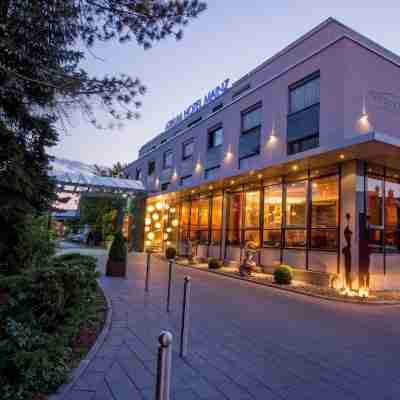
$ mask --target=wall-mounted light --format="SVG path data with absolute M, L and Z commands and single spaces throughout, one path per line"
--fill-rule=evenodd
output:
M 344 154 L 340 154 L 339 158 L 342 160 L 346 159 L 345 158 L 345 155 Z
M 298 166 L 297 165 L 293 165 L 292 168 L 293 171 L 297 171 L 298 170 Z
M 176 169 L 175 168 L 173 175 L 172 174 L 172 179 L 176 180 L 178 178 L 178 174 Z
M 195 169 L 196 172 L 201 172 L 202 168 L 202 165 L 200 159 L 199 159 L 196 164 Z
M 232 146 L 233 145 L 229 144 L 228 149 L 225 155 L 225 161 L 228 162 L 233 158 Z

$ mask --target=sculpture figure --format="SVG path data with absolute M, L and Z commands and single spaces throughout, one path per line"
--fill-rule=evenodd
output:
M 347 213 L 346 216 L 347 221 L 347 225 L 344 231 L 344 237 L 346 241 L 346 245 L 343 249 L 342 252 L 344 256 L 345 272 L 345 287 L 351 290 L 352 288 L 351 269 L 352 259 L 351 248 L 351 244 L 352 232 L 349 226 L 350 219 L 351 217 L 349 213 Z
M 239 268 L 239 272 L 241 276 L 251 276 L 252 273 L 257 271 L 257 265 L 254 259 L 255 256 L 257 252 L 257 246 L 252 242 L 250 242 L 246 244 L 245 251 L 245 255 Z

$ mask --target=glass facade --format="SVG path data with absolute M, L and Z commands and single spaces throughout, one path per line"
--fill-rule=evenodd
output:
M 376 166 L 368 166 L 366 176 L 366 183 L 367 225 L 369 246 L 372 252 L 376 252 L 395 253 L 400 252 L 400 176 L 398 172 Z

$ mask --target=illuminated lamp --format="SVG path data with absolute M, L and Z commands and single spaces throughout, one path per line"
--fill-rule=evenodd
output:
M 151 225 L 151 219 L 150 218 L 146 218 L 145 221 L 145 225 L 147 225 L 147 226 Z
M 169 227 L 165 230 L 169 233 L 172 232 L 172 228 L 170 227 Z
M 150 240 L 154 240 L 155 236 L 156 235 L 152 232 L 148 233 L 148 239 Z
M 159 222 L 158 221 L 155 225 L 156 229 L 160 229 L 161 227 L 161 223 Z
M 166 232 L 163 237 L 165 239 L 163 240 L 168 240 L 168 235 Z
M 179 222 L 177 221 L 179 220 L 175 219 L 172 221 L 172 225 L 175 227 L 177 227 Z
M 145 227 L 145 232 L 149 232 L 150 231 L 150 227 L 148 226 Z
M 150 246 L 151 244 L 151 240 L 150 242 L 149 240 L 145 242 L 146 246 Z
M 172 244 L 170 243 L 172 242 L 168 241 L 166 242 L 167 246 L 170 246 Z
M 156 208 L 157 210 L 161 210 L 163 207 L 162 203 L 161 202 L 157 202 L 159 203 L 156 203 Z
M 159 214 L 158 213 L 154 213 L 152 216 L 152 218 L 154 221 L 158 221 L 159 219 Z
M 147 211 L 150 213 L 151 213 L 155 210 L 154 206 L 151 205 L 147 207 Z
M 176 211 L 176 209 L 175 208 L 171 208 L 170 211 L 170 213 L 175 213 Z

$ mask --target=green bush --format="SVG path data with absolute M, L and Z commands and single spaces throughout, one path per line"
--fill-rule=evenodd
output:
M 208 265 L 209 269 L 218 269 L 222 267 L 222 263 L 219 259 L 215 258 L 210 258 L 208 261 Z
M 55 257 L 54 259 L 56 262 L 69 263 L 75 263 L 77 262 L 81 264 L 86 265 L 90 268 L 91 268 L 95 269 L 96 265 L 96 258 L 92 256 L 87 255 L 83 255 L 79 253 L 65 253 L 67 254 L 60 255 Z
M 288 266 L 282 265 L 274 270 L 274 279 L 275 283 L 285 285 L 291 284 L 293 276 L 292 268 Z
M 123 236 L 121 232 L 117 232 L 114 237 L 114 239 L 111 246 L 109 254 L 109 259 L 113 261 L 120 262 L 126 261 L 127 253 L 127 248 L 124 237 Z
M 175 259 L 177 252 L 175 248 L 173 247 L 168 247 L 166 250 L 165 254 L 166 258 L 170 260 Z
M 97 286 L 96 279 L 98 275 L 95 271 L 95 263 L 91 260 L 81 257 L 68 255 L 67 260 L 62 261 L 63 256 L 54 258 L 52 265 L 45 268 L 27 270 L 20 274 L 0 279 L 0 383 L 2 398 L 10 400 L 29 400 L 36 392 L 51 393 L 65 381 L 69 369 L 68 364 L 72 352 L 71 346 L 83 323 L 94 321 L 95 315 L 95 303 Z

